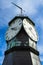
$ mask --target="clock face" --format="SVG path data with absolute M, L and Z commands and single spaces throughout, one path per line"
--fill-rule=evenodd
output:
M 30 37 L 32 40 L 37 41 L 38 41 L 38 38 L 37 33 L 34 26 L 33 25 L 30 20 L 26 19 L 24 19 L 23 22 L 23 26 L 26 32 Z
M 33 41 L 30 39 L 29 40 L 29 46 L 36 50 L 37 50 L 37 44 Z
M 19 18 L 17 19 L 11 23 L 11 24 L 8 29 L 6 33 L 6 36 L 5 37 L 8 42 L 10 40 L 17 35 L 20 30 L 22 26 L 22 20 Z

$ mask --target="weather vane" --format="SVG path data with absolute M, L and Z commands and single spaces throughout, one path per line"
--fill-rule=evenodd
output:
M 22 11 L 26 12 L 24 11 L 26 10 L 24 10 L 19 6 L 12 2 L 10 2 L 21 10 L 21 14 L 22 16 Z

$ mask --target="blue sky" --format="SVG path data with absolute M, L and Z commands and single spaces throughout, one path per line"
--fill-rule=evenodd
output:
M 15 14 L 16 15 L 21 12 L 20 11 L 18 8 L 11 4 L 11 2 L 14 2 L 18 5 L 22 7 L 25 11 L 26 12 L 22 12 L 31 18 L 35 23 L 38 34 L 39 38 L 37 45 L 37 49 L 39 50 L 40 54 L 40 60 L 42 64 L 43 65 L 43 0 L 0 0 L 0 65 L 2 65 L 2 64 L 4 57 L 4 51 L 5 51 L 7 47 L 5 39 L 5 33 L 8 27 L 8 23 L 14 16 L 15 18 Z

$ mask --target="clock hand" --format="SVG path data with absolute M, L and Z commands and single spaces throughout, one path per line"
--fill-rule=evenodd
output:
M 21 29 L 19 28 L 21 27 L 17 28 L 19 27 L 15 27 L 10 29 L 15 30 Z
M 17 28 L 15 26 L 14 28 L 10 28 L 13 30 L 17 30 Z

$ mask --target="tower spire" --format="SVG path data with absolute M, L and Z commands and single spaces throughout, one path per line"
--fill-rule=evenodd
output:
M 24 11 L 26 10 L 24 10 L 19 6 L 12 2 L 10 2 L 21 10 L 21 14 L 22 16 L 22 11 L 26 12 Z

